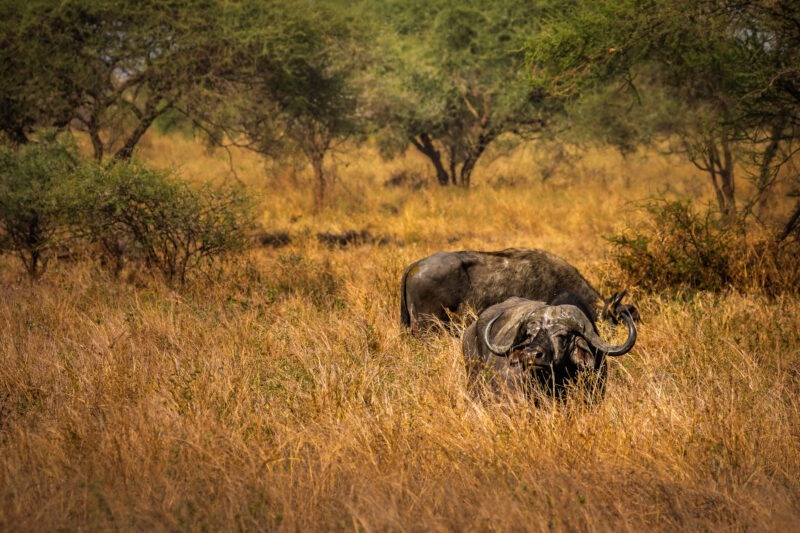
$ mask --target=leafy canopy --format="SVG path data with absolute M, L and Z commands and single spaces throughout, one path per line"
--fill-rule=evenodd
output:
M 370 5 L 372 12 L 384 29 L 383 35 L 376 45 L 378 57 L 373 66 L 374 89 L 369 110 L 384 127 L 385 147 L 403 147 L 404 143 L 397 139 L 408 139 L 433 162 L 440 182 L 467 185 L 474 165 L 489 144 L 504 133 L 527 133 L 538 130 L 547 116 L 547 110 L 537 92 L 532 89 L 525 71 L 524 45 L 531 33 L 536 31 L 539 8 L 530 2 L 505 1 L 488 4 L 474 1 L 460 2 L 438 0 L 422 4 L 396 1 Z

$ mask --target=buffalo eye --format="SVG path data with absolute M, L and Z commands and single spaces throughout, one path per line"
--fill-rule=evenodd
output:
M 508 364 L 511 366 L 516 366 L 521 364 L 524 351 L 524 347 L 516 347 L 509 353 L 508 358 Z

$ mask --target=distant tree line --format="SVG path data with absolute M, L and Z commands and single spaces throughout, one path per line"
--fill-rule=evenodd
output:
M 800 117 L 800 3 L 784 0 L 727 1 L 723 0 L 651 1 L 601 1 L 593 2 L 568 2 L 549 20 L 546 30 L 534 35 L 528 50 L 536 85 L 565 104 L 576 131 L 584 131 L 595 140 L 605 141 L 627 150 L 661 141 L 669 141 L 673 150 L 683 154 L 710 178 L 721 217 L 730 221 L 753 214 L 773 190 L 783 171 L 786 179 L 793 181 L 790 194 L 800 194 L 800 182 L 793 157 L 797 153 Z M 740 171 L 753 182 L 755 193 L 739 200 L 737 183 Z M 796 229 L 800 202 L 781 233 L 784 238 Z
M 96 161 L 129 159 L 142 136 L 156 122 L 188 121 L 212 143 L 241 145 L 271 157 L 297 150 L 309 160 L 316 178 L 316 204 L 322 204 L 329 181 L 324 158 L 339 141 L 375 135 L 387 156 L 413 146 L 428 158 L 440 184 L 468 186 L 476 163 L 491 143 L 504 133 L 526 134 L 543 130 L 549 120 L 542 93 L 532 86 L 526 67 L 525 46 L 543 13 L 542 8 L 520 0 L 492 3 L 433 0 L 425 5 L 398 1 L 385 2 L 217 1 L 121 2 L 109 0 L 39 1 L 28 2 L 0 1 L 2 52 L 0 88 L 0 129 L 8 141 L 22 146 L 43 128 L 78 129 L 88 134 Z
M 0 0 L 0 131 L 9 144 L 24 145 L 45 129 L 80 129 L 89 136 L 96 161 L 128 160 L 145 132 L 157 122 L 189 124 L 215 145 L 237 144 L 274 158 L 295 151 L 307 158 L 315 174 L 315 206 L 322 207 L 331 177 L 325 158 L 343 140 L 375 139 L 387 157 L 412 148 L 425 155 L 439 184 L 469 187 L 474 169 L 489 146 L 505 135 L 525 138 L 559 130 L 579 142 L 609 143 L 626 153 L 651 144 L 667 142 L 709 176 L 721 217 L 729 221 L 756 214 L 779 180 L 797 175 L 789 166 L 796 151 L 800 109 L 800 29 L 797 3 L 786 0 L 700 0 L 500 1 L 452 0 L 361 2 L 337 0 L 217 0 L 123 1 L 102 0 L 28 1 Z M 742 199 L 737 183 L 741 173 L 753 181 L 755 194 Z M 797 230 L 800 202 L 782 230 L 787 235 Z

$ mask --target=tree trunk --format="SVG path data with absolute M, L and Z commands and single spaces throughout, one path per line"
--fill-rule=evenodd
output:
M 424 155 L 429 158 L 435 169 L 438 182 L 441 186 L 446 186 L 451 182 L 451 178 L 443 165 L 440 152 L 435 147 L 429 134 L 424 133 L 410 139 L 411 143 Z
M 493 139 L 493 135 L 481 135 L 476 143 L 468 153 L 462 166 L 460 173 L 460 184 L 462 187 L 469 188 L 471 183 L 471 175 L 479 159 Z
M 798 202 L 791 216 L 786 224 L 784 229 L 779 237 L 779 241 L 783 241 L 793 232 L 798 231 L 800 219 L 800 202 Z
M 477 161 L 477 156 L 473 157 L 471 156 L 467 158 L 462 166 L 460 174 L 460 186 L 465 188 L 469 188 L 471 181 L 471 175 L 474 169 L 475 165 Z
M 314 175 L 314 202 L 313 209 L 316 214 L 324 208 L 328 192 L 329 178 L 324 166 L 324 159 L 333 141 L 333 133 L 322 124 L 312 118 L 307 121 L 298 121 L 292 135 L 299 144 L 305 156 L 311 164 Z
M 93 114 L 90 119 L 86 124 L 93 148 L 93 155 L 96 162 L 101 162 L 104 155 L 104 145 L 100 136 L 99 127 L 96 118 Z
M 703 164 L 695 161 L 697 167 L 709 173 L 715 193 L 719 209 L 723 219 L 730 221 L 735 216 L 737 211 L 735 197 L 734 161 L 729 142 L 727 138 L 723 136 L 718 139 L 711 139 L 707 140 L 703 156 Z
M 734 159 L 730 148 L 730 144 L 727 139 L 723 139 L 721 144 L 723 149 L 723 160 L 721 166 L 720 181 L 721 179 L 721 186 L 725 200 L 725 207 L 723 212 L 726 216 L 731 217 L 735 216 L 737 210 L 735 196 L 734 163 Z
M 114 154 L 113 159 L 119 161 L 128 161 L 132 156 L 133 151 L 138 143 L 158 116 L 160 116 L 166 108 L 163 110 L 154 112 L 142 117 L 139 123 L 133 132 L 128 137 L 122 147 Z
M 324 151 L 315 151 L 310 157 L 315 177 L 314 204 L 314 211 L 319 212 L 323 209 L 327 191 L 327 177 L 324 170 Z
M 777 168 L 773 168 L 772 164 L 779 150 L 783 130 L 784 130 L 787 120 L 786 116 L 780 116 L 771 126 L 768 139 L 768 143 L 761 155 L 759 174 L 756 181 L 757 191 L 757 200 L 759 213 L 765 212 L 767 208 L 767 193 L 775 182 L 777 177 Z
M 6 133 L 14 146 L 22 146 L 28 144 L 29 140 L 22 126 L 15 126 L 8 129 Z

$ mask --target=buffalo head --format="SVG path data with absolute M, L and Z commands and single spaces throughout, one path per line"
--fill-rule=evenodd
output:
M 464 332 L 463 351 L 472 374 L 481 369 L 490 371 L 490 381 L 525 388 L 538 383 L 548 390 L 561 392 L 567 384 L 582 375 L 594 375 L 604 385 L 606 371 L 604 358 L 624 355 L 632 349 L 636 340 L 636 329 L 632 317 L 624 310 L 617 315 L 627 327 L 628 333 L 625 341 L 618 345 L 608 343 L 601 338 L 592 320 L 578 307 L 571 305 L 552 305 L 520 298 L 512 298 L 490 307 L 480 314 L 477 321 Z

